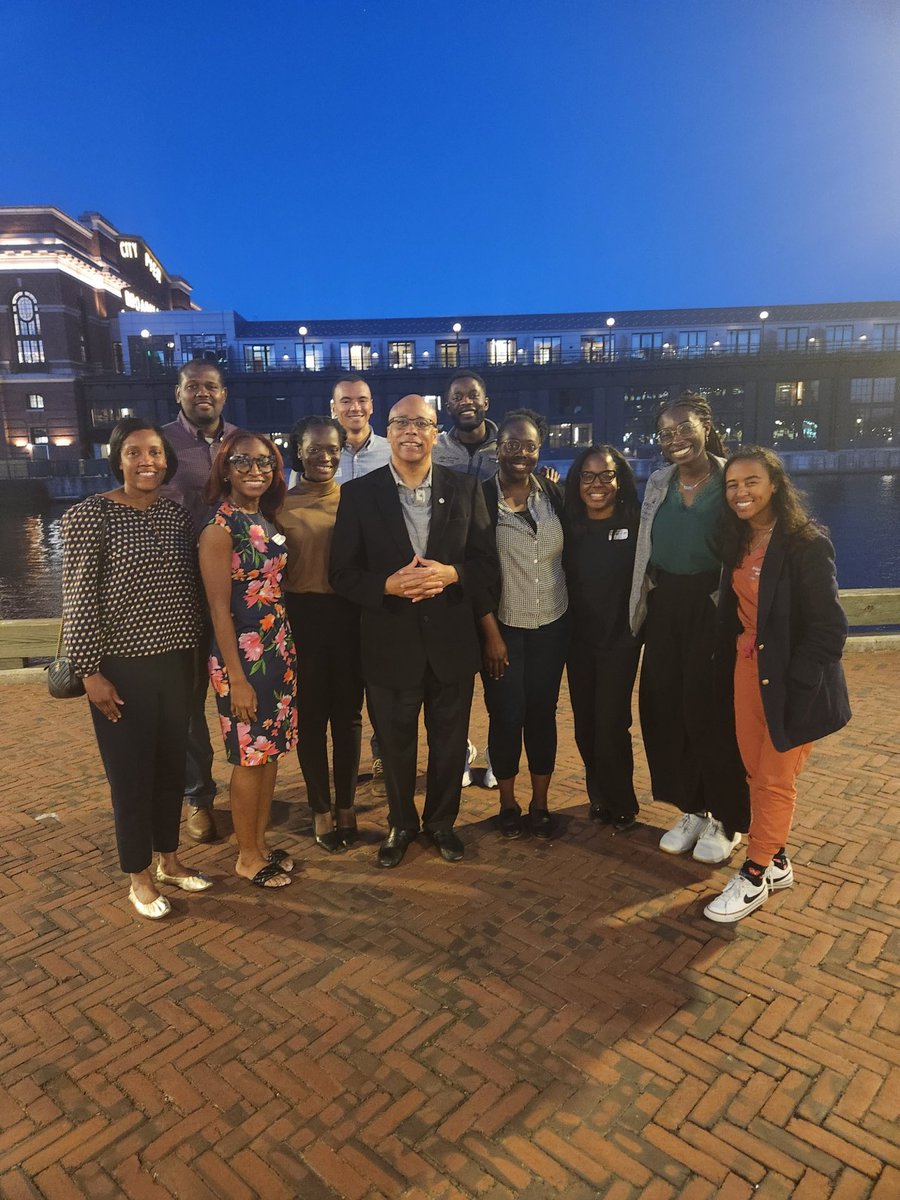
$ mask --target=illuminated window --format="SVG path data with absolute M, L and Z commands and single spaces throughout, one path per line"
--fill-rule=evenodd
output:
M 47 428 L 30 427 L 29 440 L 33 445 L 45 445 L 49 444 L 49 438 Z
M 651 391 L 626 388 L 624 395 L 623 422 L 623 446 L 636 453 L 642 447 L 656 450 L 655 438 L 657 413 L 662 403 L 669 398 L 669 390 Z
M 727 349 L 733 353 L 742 354 L 755 353 L 759 351 L 760 343 L 760 331 L 757 327 L 748 329 L 737 329 L 729 330 L 727 336 Z
M 614 334 L 602 334 L 581 337 L 581 351 L 583 361 L 590 364 L 597 364 L 612 361 L 614 354 Z
M 19 364 L 24 365 L 43 364 L 45 360 L 43 342 L 41 335 L 40 315 L 35 297 L 30 293 L 22 291 L 14 296 L 11 304 L 17 350 L 17 359 Z
M 244 344 L 244 362 L 245 370 L 256 372 L 267 371 L 274 360 L 274 344 Z
M 388 343 L 388 360 L 391 368 L 411 368 L 415 366 L 415 341 L 393 341 Z
M 196 334 L 180 335 L 180 346 L 182 362 L 189 362 L 197 359 L 215 362 L 223 365 L 227 363 L 227 343 L 225 334 L 200 333 Z
M 631 334 L 631 354 L 633 358 L 639 358 L 648 359 L 653 357 L 662 349 L 663 337 L 662 332 L 642 332 Z
M 573 448 L 577 449 L 591 444 L 593 435 L 592 424 L 588 423 L 560 423 L 549 425 L 548 438 L 548 446 L 553 449 Z
M 324 369 L 324 344 L 320 342 L 295 343 L 295 362 L 304 369 L 310 371 L 319 371 Z
M 892 377 L 878 378 L 859 378 L 851 380 L 850 409 L 851 423 L 849 441 L 852 446 L 873 446 L 890 444 L 893 438 L 896 379 Z
M 772 434 L 773 444 L 788 443 L 814 445 L 818 435 L 818 402 L 819 380 L 777 382 L 775 390 L 775 416 Z
M 696 357 L 705 354 L 707 345 L 707 330 L 688 330 L 679 332 L 678 339 L 678 350 L 680 355 L 684 357 Z
M 370 369 L 372 365 L 372 356 L 371 343 L 358 343 L 340 342 L 341 366 L 345 369 L 358 371 Z
M 534 337 L 533 342 L 533 362 L 537 365 L 543 365 L 561 362 L 561 337 Z
M 135 415 L 132 408 L 124 407 L 120 408 L 96 406 L 91 408 L 91 422 L 94 427 L 110 427 L 114 425 L 121 419 Z
M 458 340 L 450 340 L 438 341 L 436 345 L 439 365 L 443 367 L 464 367 L 469 365 L 469 342 L 467 338 Z
M 508 365 L 516 362 L 517 344 L 517 338 L 501 338 L 499 339 L 488 339 L 487 344 L 488 362 L 492 365 Z
M 44 396 L 37 394 L 30 394 L 28 398 L 29 402 L 29 408 L 35 410 L 40 410 L 44 409 Z

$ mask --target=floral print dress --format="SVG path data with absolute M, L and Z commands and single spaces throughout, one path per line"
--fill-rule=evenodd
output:
M 247 514 L 224 501 L 210 523 L 226 528 L 232 537 L 231 610 L 240 653 L 246 666 L 246 674 L 257 695 L 257 719 L 251 724 L 232 720 L 228 674 L 218 644 L 214 641 L 209 660 L 209 674 L 215 694 L 228 762 L 243 766 L 259 766 L 276 760 L 295 748 L 297 742 L 296 663 L 294 644 L 283 603 L 281 581 L 287 558 L 283 538 L 261 514 Z

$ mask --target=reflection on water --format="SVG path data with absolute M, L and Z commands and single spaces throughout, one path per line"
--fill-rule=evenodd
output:
M 839 580 L 841 587 L 900 587 L 900 474 L 883 475 L 850 473 L 798 477 L 798 484 L 807 495 L 813 512 L 829 529 L 836 548 Z M 64 506 L 53 506 L 40 513 L 9 509 L 0 515 L 0 618 L 54 617 L 60 615 L 62 559 L 59 528 Z

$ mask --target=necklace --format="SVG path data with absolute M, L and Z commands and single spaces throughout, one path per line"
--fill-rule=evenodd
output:
M 748 547 L 748 551 L 752 553 L 760 548 L 769 540 L 777 522 L 772 522 L 774 523 L 765 530 L 752 532 Z
M 683 492 L 693 492 L 703 485 L 709 478 L 711 474 L 711 469 L 699 480 L 693 484 L 686 484 L 679 479 L 679 490 Z

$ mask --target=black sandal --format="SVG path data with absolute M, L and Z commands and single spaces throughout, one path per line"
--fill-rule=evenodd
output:
M 286 873 L 293 871 L 295 864 L 291 856 L 283 849 L 277 848 L 270 851 L 267 855 L 267 862 L 278 866 Z
M 266 889 L 270 888 L 270 881 L 280 876 L 284 876 L 288 883 L 292 882 L 290 875 L 280 866 L 277 863 L 271 862 L 259 870 L 249 881 L 252 885 Z

